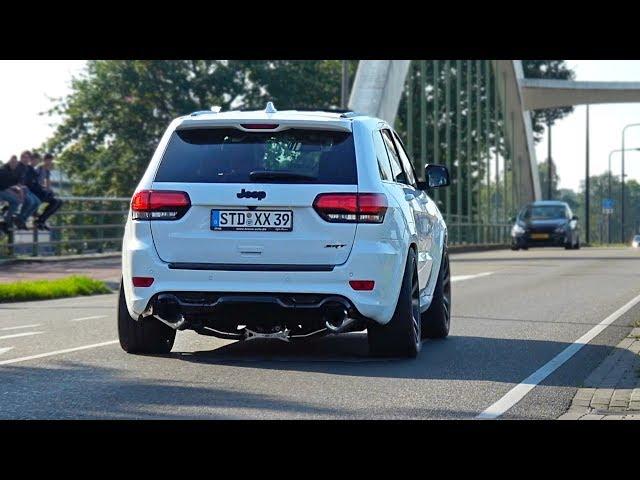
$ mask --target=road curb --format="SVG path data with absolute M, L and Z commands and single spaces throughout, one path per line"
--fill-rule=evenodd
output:
M 634 328 L 631 333 L 618 344 L 614 350 L 585 380 L 585 387 L 578 389 L 567 412 L 557 419 L 562 420 L 617 420 L 640 419 L 640 328 Z
M 488 244 L 486 245 L 449 245 L 448 249 L 450 253 L 460 253 L 477 252 L 497 250 L 504 250 L 509 248 L 509 246 L 504 244 Z
M 6 259 L 0 260 L 0 266 L 5 265 L 11 265 L 27 263 L 52 263 L 70 261 L 81 261 L 101 259 L 116 258 L 121 257 L 122 253 L 120 252 L 107 252 L 109 253 L 91 254 L 65 255 L 66 256 L 39 257 L 25 257 Z

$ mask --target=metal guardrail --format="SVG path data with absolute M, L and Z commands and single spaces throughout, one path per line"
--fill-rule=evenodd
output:
M 499 244 L 508 245 L 510 242 L 510 232 L 512 227 L 512 223 L 498 222 L 479 222 L 467 216 L 457 215 L 446 215 L 445 213 L 444 217 L 447 224 L 450 245 L 494 245 Z
M 60 210 L 50 219 L 51 232 L 33 230 L 27 231 L 15 231 L 0 238 L 0 258 L 9 258 L 23 256 L 49 256 L 120 251 L 124 226 L 129 209 L 130 198 L 124 197 L 59 197 L 65 202 Z M 511 224 L 497 222 L 493 223 L 482 223 L 467 216 L 445 215 L 449 233 L 449 244 L 456 245 L 508 244 Z
M 50 256 L 89 253 L 101 253 L 111 251 L 120 251 L 125 222 L 129 209 L 130 198 L 124 197 L 59 197 L 64 203 L 58 212 L 49 220 L 51 232 L 34 230 L 25 231 L 14 231 L 0 238 L 0 258 L 9 258 L 23 256 Z

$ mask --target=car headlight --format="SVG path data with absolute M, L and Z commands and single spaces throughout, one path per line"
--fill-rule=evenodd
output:
M 514 237 L 523 235 L 525 233 L 525 229 L 518 224 L 515 224 L 512 228 L 511 232 L 511 236 L 513 236 Z

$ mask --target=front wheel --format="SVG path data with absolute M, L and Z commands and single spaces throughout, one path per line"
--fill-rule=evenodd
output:
M 449 260 L 448 251 L 445 247 L 431 304 L 427 310 L 421 315 L 422 327 L 422 334 L 423 338 L 444 338 L 449 335 L 451 310 L 451 288 L 450 265 Z
M 368 327 L 368 339 L 370 354 L 377 356 L 391 356 L 415 358 L 421 349 L 421 328 L 419 298 L 419 290 L 416 255 L 413 249 L 409 249 L 408 256 L 398 300 L 392 319 L 386 325 L 380 325 L 372 322 Z
M 118 331 L 121 348 L 128 353 L 136 353 L 159 354 L 169 353 L 174 343 L 176 331 L 158 320 L 154 318 L 145 318 L 138 320 L 133 319 L 130 315 L 127 308 L 123 286 L 121 282 L 119 295 L 118 308 Z

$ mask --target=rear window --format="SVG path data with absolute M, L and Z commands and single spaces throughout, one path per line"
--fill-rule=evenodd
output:
M 256 182 L 339 184 L 357 184 L 356 164 L 353 137 L 350 132 L 292 129 L 276 132 L 246 132 L 233 128 L 181 129 L 173 133 L 156 174 L 155 182 L 218 183 L 239 183 Z
M 546 220 L 565 219 L 569 218 L 567 208 L 561 205 L 546 205 L 542 206 L 528 206 L 524 212 L 523 218 L 526 220 Z

